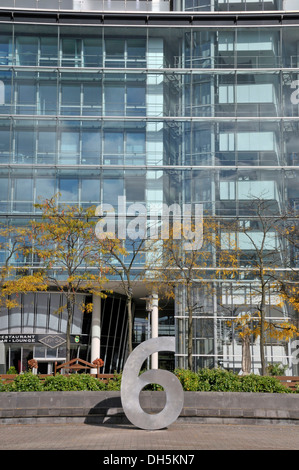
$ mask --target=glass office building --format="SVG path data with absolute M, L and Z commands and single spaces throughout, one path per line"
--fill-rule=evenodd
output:
M 60 192 L 60 202 L 88 206 L 106 202 L 116 206 L 118 196 L 125 196 L 127 203 L 160 204 L 201 203 L 205 211 L 224 220 L 239 218 L 245 224 L 250 224 L 250 193 L 270 201 L 280 214 L 286 206 L 298 207 L 299 197 L 298 175 L 299 75 L 299 16 L 295 0 L 122 0 L 54 0 L 50 9 L 44 0 L 0 0 L 0 219 L 5 224 L 24 224 L 35 215 L 34 203 Z M 46 292 L 23 297 L 20 309 L 1 312 L 0 323 L 2 371 L 12 365 L 23 371 L 28 358 L 35 357 L 49 372 L 55 360 L 63 360 L 65 352 L 62 344 L 51 348 L 48 336 L 64 335 L 66 321 L 52 313 L 61 300 L 56 292 Z M 227 320 L 241 311 L 248 302 L 254 281 L 245 275 L 235 294 L 233 282 L 223 282 L 214 297 L 207 297 L 198 288 L 194 294 L 200 301 L 202 310 L 194 313 L 194 363 L 196 367 L 222 366 L 237 371 L 241 368 L 241 344 L 237 333 L 227 327 Z M 121 369 L 125 360 L 126 324 L 125 301 L 121 295 L 113 294 L 101 305 L 104 312 L 100 355 L 105 361 L 105 373 Z M 178 337 L 175 366 L 187 367 L 186 320 L 181 301 L 160 310 L 159 334 L 174 334 Z M 92 319 L 75 313 L 73 329 L 73 353 L 90 361 Z M 291 343 L 269 339 L 266 348 L 267 361 L 288 364 L 288 374 L 298 373 L 292 361 Z M 135 342 L 143 341 L 150 335 L 142 293 L 135 296 Z M 274 310 L 276 300 L 270 292 L 267 299 L 267 315 L 286 320 L 292 313 L 286 305 Z M 252 371 L 259 372 L 260 367 L 258 341 L 252 341 Z M 292 264 L 296 268 L 296 252 Z

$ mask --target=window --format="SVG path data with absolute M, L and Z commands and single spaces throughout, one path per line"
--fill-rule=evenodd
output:
M 70 83 L 63 83 L 61 87 L 61 115 L 80 115 L 80 83 L 74 83 L 68 82 Z
M 104 179 L 103 184 L 103 202 L 106 203 L 110 204 L 115 206 L 116 209 L 118 201 L 118 196 L 123 196 L 124 194 L 124 184 L 123 179 L 119 177 L 120 178 L 108 178 Z
M 8 203 L 8 194 L 9 180 L 6 178 L 1 177 L 0 182 L 0 210 L 1 212 L 5 212 L 7 211 Z
M 17 113 L 20 114 L 35 114 L 36 96 L 36 89 L 35 84 L 29 83 L 22 83 L 18 85 L 18 92 Z
M 10 145 L 10 128 L 8 127 L 4 127 L 4 126 L 0 128 L 0 160 L 3 164 L 4 163 L 9 161 Z
M 96 179 L 82 179 L 81 188 L 81 199 L 82 203 L 95 204 L 99 204 L 100 202 L 100 179 L 98 178 Z
M 146 183 L 146 178 L 145 174 L 138 173 L 129 171 L 126 177 L 125 182 L 126 194 L 126 198 L 128 202 L 141 202 L 141 203 L 145 201 Z
M 35 144 L 36 146 L 35 137 L 35 132 L 30 128 L 28 129 L 16 129 L 15 134 L 15 160 L 19 163 L 31 163 L 34 161 L 35 153 Z
M 100 83 L 83 83 L 83 107 L 82 114 L 85 115 L 93 115 L 91 116 L 101 115 L 102 101 L 102 91 Z
M 100 163 L 101 149 L 101 137 L 100 130 L 92 130 L 84 129 L 82 132 L 82 157 L 81 162 L 87 164 L 96 164 Z
M 137 86 L 130 83 L 127 87 L 127 115 L 132 115 L 141 116 L 145 115 L 146 111 L 145 107 L 146 101 L 146 92 L 145 85 Z
M 40 65 L 43 66 L 48 66 L 57 65 L 58 49 L 57 37 L 41 37 L 40 40 Z
M 39 88 L 39 104 L 40 108 L 39 110 L 40 114 L 47 115 L 55 115 L 57 112 L 57 86 L 55 82 L 48 82 L 44 83 L 40 83 Z
M 123 39 L 106 39 L 105 42 L 105 66 L 107 67 L 111 66 L 112 67 L 123 67 L 124 65 L 125 51 L 125 40 Z
M 118 164 L 123 161 L 124 147 L 124 136 L 123 132 L 112 132 L 106 131 L 104 134 L 104 163 L 109 164 Z
M 8 65 L 11 63 L 12 53 L 12 47 L 11 38 L 7 35 L 1 35 L 0 38 L 0 65 Z
M 25 36 L 26 35 L 17 37 L 16 41 L 18 64 L 25 66 L 32 66 L 37 65 L 38 55 L 38 38 L 36 37 Z
M 127 67 L 145 67 L 146 65 L 146 41 L 143 39 L 137 39 L 133 38 L 135 39 L 128 39 L 127 42 Z
M 102 67 L 102 47 L 100 41 L 102 40 L 99 38 L 85 38 L 87 39 L 83 39 L 83 47 L 84 63 L 84 67 Z
M 81 52 L 82 46 L 81 41 L 80 39 L 70 38 L 63 38 L 62 41 L 61 45 L 62 53 L 62 61 L 61 65 L 64 66 L 70 66 L 68 67 L 77 66 L 77 67 L 81 66 Z
M 125 88 L 124 84 L 107 84 L 105 87 L 105 116 L 124 116 L 125 94 Z
M 145 132 L 141 132 L 127 131 L 126 136 L 126 148 L 125 159 L 127 164 L 145 164 Z
M 28 212 L 32 210 L 33 192 L 33 179 L 29 176 L 27 177 L 16 178 L 14 182 L 14 203 L 13 207 L 14 211 L 23 212 Z
M 50 129 L 48 130 L 43 130 L 39 131 L 38 136 L 38 148 L 37 152 L 38 162 L 53 163 L 55 162 L 56 150 L 56 131 Z
M 66 130 L 61 132 L 60 153 L 60 163 L 69 164 L 74 164 L 78 163 L 79 155 L 79 131 L 70 131 Z
M 56 187 L 54 178 L 37 178 L 36 181 L 36 202 L 40 202 L 39 198 L 43 200 L 44 199 L 49 199 L 54 196 L 56 191 L 55 190 Z
M 60 202 L 65 203 L 73 203 L 78 201 L 78 179 L 74 178 L 75 179 L 69 178 L 61 178 L 59 181 L 59 191 L 61 195 L 60 198 Z

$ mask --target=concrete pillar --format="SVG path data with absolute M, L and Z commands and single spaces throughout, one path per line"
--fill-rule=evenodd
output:
M 101 297 L 94 294 L 93 297 L 93 309 L 92 313 L 91 334 L 91 362 L 96 359 L 100 358 L 100 353 L 101 331 Z M 95 374 L 97 371 L 95 368 L 90 371 Z
M 159 322 L 158 309 L 158 296 L 157 294 L 153 294 L 151 298 L 151 337 L 153 338 L 158 337 L 158 326 Z M 151 368 L 154 369 L 158 369 L 158 352 L 151 355 Z

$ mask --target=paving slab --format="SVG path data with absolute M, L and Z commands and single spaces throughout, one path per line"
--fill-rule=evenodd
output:
M 75 450 L 88 451 L 95 450 L 100 451 L 97 456 L 97 461 L 102 464 L 105 456 L 114 455 L 112 451 L 118 451 L 115 455 L 119 455 L 119 451 L 125 451 L 134 457 L 134 451 L 150 451 L 143 455 L 157 455 L 153 451 L 158 451 L 162 455 L 170 451 L 194 451 L 191 455 L 197 455 L 196 452 L 200 450 L 299 450 L 299 425 L 283 425 L 277 424 L 261 425 L 206 424 L 186 423 L 177 421 L 165 429 L 154 431 L 142 430 L 129 424 L 95 425 L 82 423 L 60 424 L 49 423 L 37 424 L 20 424 L 0 425 L 0 450 Z M 155 462 L 147 463 L 152 466 Z

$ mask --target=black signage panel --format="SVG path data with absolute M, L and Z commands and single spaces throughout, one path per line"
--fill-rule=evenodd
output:
M 9 343 L 35 343 L 37 340 L 37 335 L 33 334 L 0 334 L 0 342 Z

